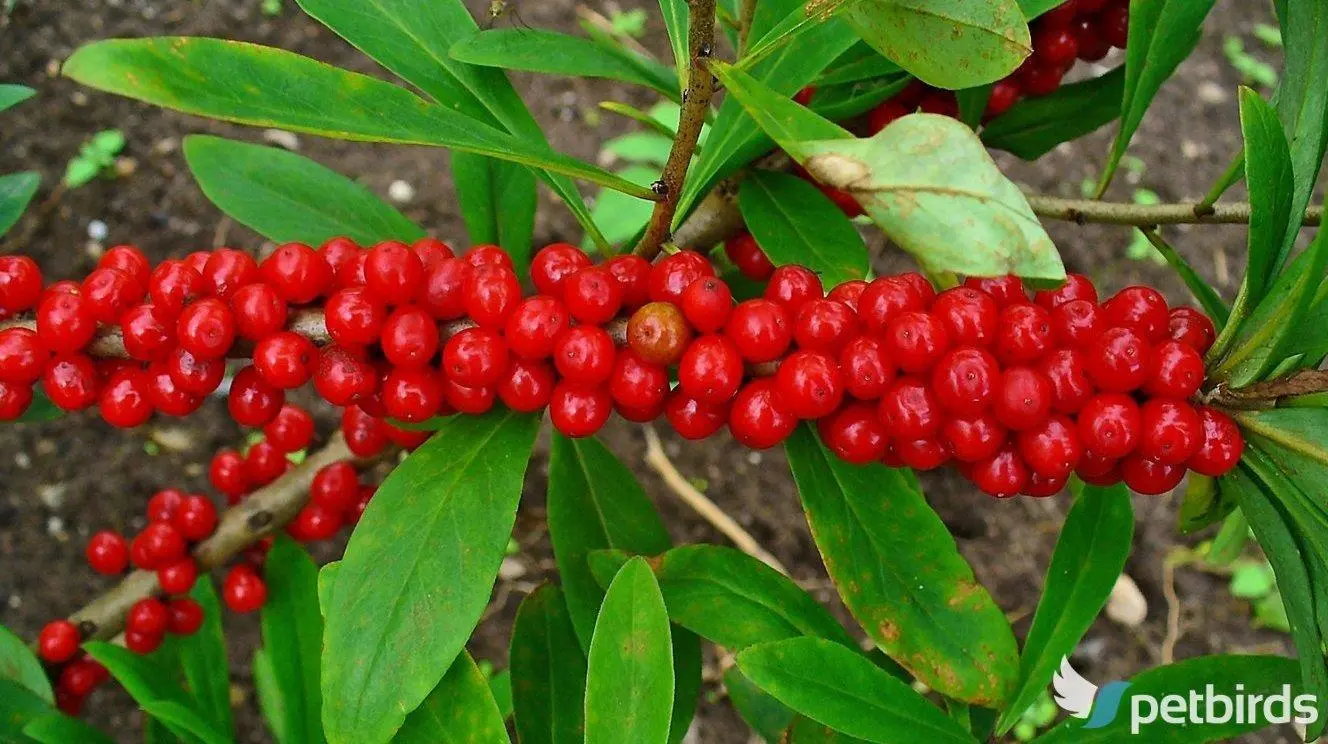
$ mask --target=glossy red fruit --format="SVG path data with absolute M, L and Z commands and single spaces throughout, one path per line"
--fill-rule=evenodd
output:
M 670 424 L 682 438 L 694 441 L 707 438 L 719 430 L 727 423 L 729 415 L 729 404 L 718 405 L 705 403 L 689 396 L 680 389 L 672 392 L 667 399 L 664 413 Z
M 63 410 L 70 411 L 84 410 L 97 402 L 101 383 L 95 364 L 89 357 L 81 354 L 61 354 L 48 361 L 42 377 L 42 387 L 52 403 Z
M 411 247 L 396 241 L 386 241 L 376 245 L 369 250 L 365 262 L 366 287 L 377 299 L 388 305 L 400 305 L 412 303 L 421 289 L 424 273 L 424 265 L 422 259 Z
M 283 406 L 274 418 L 263 429 L 265 438 L 279 450 L 287 453 L 299 451 L 308 447 L 312 440 L 315 430 L 314 418 L 304 409 L 291 403 Z
M 1169 313 L 1166 302 L 1162 295 L 1152 288 L 1140 286 L 1132 286 L 1124 289 L 1103 303 L 1103 311 L 1109 326 L 1130 328 L 1150 343 L 1157 343 L 1167 338 L 1169 331 Z
M 508 408 L 520 412 L 535 412 L 541 410 L 547 406 L 551 398 L 556 379 L 553 369 L 547 362 L 522 359 L 513 359 L 509 364 L 507 374 L 497 389 L 498 396 Z M 618 362 L 621 363 L 626 354 L 620 354 Z M 667 387 L 667 375 L 664 386 Z
M 327 261 L 309 246 L 299 243 L 286 243 L 278 248 L 260 264 L 260 274 L 263 280 L 275 289 L 284 300 L 293 304 L 303 304 L 311 302 L 331 289 L 333 278 L 332 269 Z
M 1081 410 L 1078 416 L 1080 439 L 1086 449 L 1106 459 L 1119 459 L 1134 451 L 1140 441 L 1142 422 L 1139 407 L 1130 396 L 1117 393 L 1102 393 L 1090 399 Z
M 53 664 L 63 663 L 73 658 L 78 651 L 81 640 L 78 628 L 75 624 L 67 620 L 55 620 L 46 624 L 39 633 L 37 644 L 40 657 L 47 662 Z
M 326 509 L 339 511 L 348 508 L 354 501 L 358 493 L 359 484 L 358 473 L 352 464 L 345 460 L 322 467 L 315 475 L 310 487 L 310 502 Z
M 493 385 L 501 380 L 506 369 L 509 357 L 507 345 L 499 334 L 487 328 L 471 328 L 462 331 L 447 341 L 443 353 L 443 369 L 448 378 L 458 384 L 469 387 L 483 387 Z
M 167 368 L 172 379 L 181 390 L 191 395 L 200 396 L 208 395 L 218 388 L 225 376 L 225 360 L 218 358 L 200 358 L 182 347 L 175 350 L 167 360 Z
M 369 415 L 360 406 L 352 405 L 346 408 L 341 418 L 341 428 L 346 437 L 348 448 L 358 457 L 371 457 L 383 451 L 389 441 L 387 427 L 381 420 Z
M 167 363 L 163 361 L 151 364 L 146 371 L 149 383 L 149 398 L 155 410 L 168 416 L 181 417 L 189 415 L 198 409 L 203 401 L 201 397 L 190 394 L 179 388 L 170 373 Z
M 935 397 L 945 409 L 956 416 L 971 417 L 981 414 L 990 407 L 1001 376 L 1000 366 L 995 358 L 986 351 L 970 347 L 949 351 L 932 370 L 930 380 Z
M 125 350 L 131 358 L 142 361 L 155 361 L 167 358 L 175 348 L 176 340 L 176 321 L 153 304 L 141 304 L 130 308 L 121 315 L 119 320 Z
M 368 399 L 377 390 L 379 375 L 373 366 L 352 350 L 330 344 L 321 350 L 312 378 L 315 391 L 328 402 L 338 406 L 345 406 Z
M 917 471 L 923 472 L 937 469 L 951 460 L 952 456 L 947 444 L 938 435 L 924 439 L 893 442 L 893 448 L 895 455 L 905 466 Z
M 984 115 L 985 119 L 989 120 L 1000 116 L 1005 113 L 1017 103 L 1022 96 L 1022 91 L 1016 78 L 1006 78 L 994 84 L 989 95 Z
M 1019 69 L 1019 77 L 1021 88 L 1031 97 L 1037 97 L 1049 95 L 1059 89 L 1064 77 L 1066 70 L 1058 65 L 1050 64 L 1040 60 L 1030 58 L 1029 62 Z
M 11 421 L 19 419 L 27 410 L 33 401 L 34 395 L 32 386 L 28 384 L 17 384 L 0 381 L 0 421 Z
M 27 310 L 35 306 L 41 297 L 43 281 L 41 272 L 37 264 L 28 256 L 0 256 L 0 313 L 16 313 Z
M 1034 474 L 1056 481 L 1062 481 L 1069 477 L 1081 459 L 1083 450 L 1075 422 L 1063 414 L 1052 414 L 1038 426 L 1019 432 L 1016 438 L 1017 451 Z
M 901 277 L 883 277 L 872 281 L 863 292 L 859 300 L 858 314 L 864 330 L 869 333 L 878 334 L 884 333 L 889 322 L 902 313 L 913 311 L 921 311 L 926 309 L 926 299 L 911 282 Z
M 446 405 L 458 413 L 470 415 L 480 415 L 490 410 L 494 404 L 497 395 L 496 386 L 483 386 L 473 387 L 462 385 L 451 379 L 447 379 L 444 384 L 445 388 L 444 392 Z
M 848 342 L 839 355 L 839 363 L 843 374 L 846 392 L 855 398 L 868 401 L 878 399 L 885 394 L 895 380 L 897 371 L 887 352 L 885 343 L 879 339 L 871 336 L 860 336 Z
M 1131 328 L 1113 327 L 1102 333 L 1085 354 L 1085 365 L 1090 378 L 1099 389 L 1109 392 L 1131 392 L 1143 386 L 1148 379 L 1153 355 L 1151 344 L 1139 333 Z
M 57 689 L 79 697 L 85 697 L 97 688 L 101 684 L 109 678 L 109 673 L 101 664 L 90 658 L 85 657 L 76 659 L 66 665 L 61 671 L 56 685 Z
M 285 403 L 285 392 L 267 383 L 252 365 L 240 370 L 233 379 L 228 397 L 228 410 L 234 420 L 244 426 L 261 428 L 274 419 Z
M 1146 391 L 1152 395 L 1181 399 L 1185 399 L 1198 392 L 1204 380 L 1205 370 L 1203 359 L 1195 349 L 1178 341 L 1168 340 L 1157 346 L 1152 356 L 1148 379 L 1145 385 Z
M 792 341 L 792 324 L 786 311 L 780 304 L 764 299 L 754 299 L 739 303 L 734 309 L 725 328 L 725 333 L 734 343 L 745 360 L 754 363 L 773 361 L 781 357 Z
M 878 461 L 884 456 L 888 445 L 888 437 L 885 426 L 880 419 L 875 406 L 865 402 L 852 402 L 818 421 L 818 430 L 825 445 L 841 459 L 853 464 L 866 464 Z
M 502 267 L 511 270 L 516 270 L 510 255 L 500 247 L 496 245 L 481 244 L 475 246 L 462 257 L 469 265 L 476 267 L 489 265 Z
M 859 326 L 856 314 L 850 306 L 840 301 L 826 298 L 813 300 L 803 305 L 796 317 L 793 330 L 794 339 L 799 347 L 803 349 L 837 354 L 858 332 Z
M 1137 453 L 1123 459 L 1120 464 L 1120 473 L 1124 482 L 1131 490 L 1143 495 L 1161 495 L 1169 493 L 1179 485 L 1186 472 L 1184 465 L 1160 463 Z
M 201 275 L 183 262 L 167 260 L 163 262 L 152 272 L 148 287 L 148 293 L 153 305 L 159 307 L 169 317 L 176 317 L 185 306 L 204 296 L 207 291 L 207 286 Z
M 669 377 L 667 369 L 661 366 L 652 364 L 643 360 L 633 351 L 626 349 L 617 354 L 613 370 L 608 383 L 611 396 L 617 405 L 635 411 L 643 411 L 658 408 L 662 406 L 669 390 Z M 680 367 L 680 378 L 687 365 L 685 361 Z
M 728 285 L 722 280 L 716 277 L 705 277 L 694 282 L 683 292 L 679 305 L 686 319 L 697 332 L 705 334 L 714 333 L 723 328 L 733 310 L 733 295 Z
M 899 102 L 892 100 L 887 100 L 874 108 L 868 115 L 868 129 L 873 134 L 878 133 L 897 120 L 912 112 Z
M 198 573 L 197 565 L 191 557 L 187 557 L 164 566 L 157 571 L 158 583 L 162 591 L 168 595 L 183 595 L 188 593 L 193 587 L 197 579 Z
M 210 536 L 215 528 L 218 520 L 216 507 L 209 498 L 199 495 L 191 495 L 184 498 L 179 507 L 173 515 L 171 522 L 185 539 L 192 542 L 200 541 Z
M 835 358 L 822 352 L 799 350 L 787 356 L 781 363 L 775 376 L 775 381 L 779 396 L 788 412 L 800 419 L 813 420 L 826 416 L 838 409 L 844 398 L 844 383 Z
M 1013 303 L 1002 310 L 994 347 L 996 356 L 1004 366 L 1028 365 L 1037 361 L 1052 348 L 1054 341 L 1050 314 L 1042 307 L 1029 303 Z
M 951 344 L 949 333 L 936 317 L 926 312 L 911 311 L 900 313 L 887 324 L 883 337 L 890 357 L 905 373 L 920 374 L 928 371 L 939 361 Z
M 958 106 L 954 94 L 949 91 L 934 90 L 926 94 L 919 103 L 919 109 L 923 112 L 954 118 L 958 118 Z
M 201 628 L 206 616 L 202 608 L 194 599 L 187 597 L 174 597 L 167 602 L 167 607 L 170 617 L 168 632 L 175 635 L 187 636 L 195 633 Z
M 235 503 L 243 496 L 249 492 L 250 486 L 244 466 L 244 458 L 237 452 L 229 449 L 218 451 L 211 461 L 209 471 L 209 481 L 217 491 L 227 497 L 230 502 Z
M 148 655 L 159 649 L 164 640 L 164 634 L 158 635 L 148 634 L 136 631 L 127 631 L 124 636 L 125 647 L 129 650 L 140 655 Z
M 1085 370 L 1082 353 L 1074 349 L 1063 348 L 1053 351 L 1039 362 L 1036 369 L 1045 375 L 1051 384 L 1053 409 L 1062 413 L 1075 415 L 1096 391 Z
M 183 537 L 172 524 L 161 522 L 151 522 L 133 540 L 130 547 L 131 557 L 140 569 L 155 570 L 184 556 L 186 551 L 186 543 Z
M 649 302 L 649 290 L 648 286 L 651 264 L 640 256 L 630 255 L 614 256 L 602 264 L 620 285 L 623 307 L 629 310 L 634 310 Z
M 1187 306 L 1180 306 L 1171 310 L 1168 320 L 1168 337 L 1190 347 L 1202 355 L 1208 351 L 1216 340 L 1216 330 L 1211 320 L 1198 310 Z
M 580 385 L 567 381 L 559 381 L 554 388 L 549 407 L 549 416 L 554 427 L 563 435 L 573 438 L 590 436 L 597 432 L 607 421 L 613 409 L 612 400 L 606 387 Z
M 365 288 L 367 281 L 365 270 L 368 254 L 366 250 L 358 250 L 350 256 L 337 269 L 334 283 L 336 288 L 342 289 L 349 288 Z
M 993 400 L 993 411 L 1002 424 L 1016 432 L 1035 427 L 1044 421 L 1052 411 L 1053 393 L 1051 383 L 1043 373 L 1027 367 L 1016 367 L 1005 370 Z
M 1028 301 L 1027 293 L 1022 281 L 1017 276 L 1007 275 L 1000 277 L 972 277 L 965 279 L 962 286 L 984 292 L 996 302 L 999 308 L 1003 308 L 1009 305 Z
M 0 381 L 21 385 L 31 384 L 40 378 L 49 354 L 41 345 L 35 332 L 26 328 L 14 327 L 0 330 Z
M 1112 46 L 1121 49 L 1125 49 L 1128 41 L 1129 17 L 1129 9 L 1128 4 L 1114 4 L 1103 10 L 1099 15 L 1097 19 L 1098 32 L 1100 36 L 1110 42 Z
M 627 331 L 628 346 L 643 359 L 654 364 L 670 366 L 678 362 L 691 339 L 692 331 L 681 311 L 676 305 L 666 302 L 651 302 L 637 310 L 629 320 Z
M 107 250 L 98 261 L 98 268 L 114 268 L 131 277 L 135 285 L 135 291 L 141 295 L 147 288 L 151 272 L 151 267 L 149 261 L 137 247 L 130 245 L 117 245 Z
M 283 390 L 301 387 L 311 378 L 317 361 L 317 350 L 308 339 L 292 332 L 283 331 L 266 337 L 256 345 L 253 355 L 253 366 L 268 384 Z
M 537 290 L 542 294 L 554 297 L 563 297 L 562 283 L 573 274 L 582 269 L 592 266 L 592 261 L 585 253 L 575 246 L 565 243 L 554 243 L 539 250 L 532 259 L 530 269 L 531 278 Z
M 233 612 L 244 614 L 258 610 L 265 604 L 267 596 L 266 585 L 253 567 L 246 564 L 242 564 L 232 567 L 223 580 L 222 589 L 222 601 Z
M 436 320 L 423 309 L 415 306 L 403 306 L 396 309 L 388 317 L 383 326 L 380 345 L 387 360 L 398 367 L 418 368 L 428 365 L 439 350 L 440 338 Z
M 353 527 L 359 523 L 373 498 L 376 493 L 376 489 L 369 486 L 362 486 L 359 490 L 355 503 L 345 511 L 345 519 L 347 526 Z
M 724 247 L 726 255 L 729 259 L 745 277 L 758 282 L 768 280 L 775 271 L 775 267 L 750 233 L 744 232 L 724 242 Z
M 227 248 L 221 248 L 212 252 L 201 272 L 211 295 L 223 300 L 228 300 L 241 287 L 258 280 L 259 276 L 258 266 L 254 259 L 244 252 Z
M 524 300 L 507 320 L 504 336 L 513 354 L 520 358 L 531 360 L 542 360 L 552 355 L 555 342 L 570 326 L 570 319 L 563 302 L 551 297 L 538 295 Z
M 363 346 L 373 343 L 380 338 L 387 315 L 386 305 L 364 287 L 351 287 L 336 291 L 328 298 L 325 308 L 325 321 L 329 335 L 338 344 L 348 347 Z
M 1193 407 L 1184 401 L 1164 398 L 1155 398 L 1145 402 L 1141 408 L 1141 436 L 1137 451 L 1139 455 L 1163 465 L 1178 465 L 1184 463 L 1198 450 L 1203 438 L 1202 423 L 1198 414 Z
M 1198 449 L 1186 464 L 1190 470 L 1212 477 L 1219 477 L 1231 471 L 1240 460 L 1244 449 L 1243 437 L 1239 428 L 1228 415 L 1211 408 L 1201 406 L 1198 410 L 1201 426 L 1202 440 Z
M 1051 27 L 1043 26 L 1033 37 L 1034 55 L 1044 64 L 1058 66 L 1068 66 L 1076 60 L 1079 52 L 1077 40 L 1072 31 L 1067 27 Z
M 90 343 L 96 333 L 97 325 L 90 303 L 79 294 L 54 293 L 45 296 L 38 307 L 36 315 L 36 332 L 43 347 L 54 352 L 77 352 Z
M 473 267 L 460 258 L 452 258 L 439 261 L 426 271 L 422 288 L 417 303 L 438 320 L 450 320 L 462 317 L 465 313 L 465 286 Z
M 255 341 L 285 328 L 288 313 L 286 302 L 270 285 L 256 282 L 245 286 L 235 291 L 230 300 L 231 309 L 234 316 L 237 333 L 240 337 Z
M 1060 493 L 1068 483 L 1068 478 L 1047 478 L 1034 471 L 1030 473 L 1029 481 L 1020 494 L 1038 498 L 1046 498 Z
M 1076 475 L 1086 483 L 1098 486 L 1110 486 L 1121 482 L 1120 463 L 1119 459 L 1103 457 L 1089 450 L 1085 450 L 1076 471 Z
M 185 497 L 184 492 L 174 488 L 168 488 L 157 492 L 149 499 L 147 507 L 147 516 L 150 522 L 171 522 L 174 515 L 180 507 Z
M 344 237 L 334 237 L 323 244 L 317 251 L 331 270 L 335 282 L 341 268 L 359 255 L 363 254 L 363 249 L 351 239 Z
M 146 373 L 138 369 L 124 369 L 114 374 L 101 389 L 99 402 L 101 414 L 104 421 L 117 428 L 134 428 L 148 422 L 153 412 L 150 390 L 150 381 Z
M 1007 428 L 989 412 L 970 417 L 953 417 L 946 420 L 941 429 L 941 436 L 949 448 L 955 459 L 963 463 L 975 463 L 993 457 L 1005 443 L 1009 433 Z
M 463 293 L 465 311 L 472 321 L 483 327 L 501 329 L 521 300 L 520 284 L 514 271 L 504 266 L 486 265 L 474 269 L 467 279 Z
M 1031 476 L 1028 466 L 1023 461 L 1012 444 L 1007 444 L 991 457 L 974 464 L 970 472 L 970 476 L 975 485 L 986 494 L 995 498 L 1013 498 L 1026 488 Z
M 443 405 L 445 393 L 442 380 L 437 372 L 431 368 L 397 367 L 391 370 L 383 381 L 381 387 L 381 398 L 388 415 L 393 419 L 415 423 L 426 421 L 437 413 Z
M 142 298 L 142 286 L 136 287 L 133 279 L 119 269 L 109 268 L 98 268 L 91 272 L 82 282 L 80 291 L 95 321 L 105 324 L 116 323 L 122 313 Z
M 932 304 L 929 312 L 946 328 L 955 346 L 987 347 L 993 343 L 996 337 L 1001 312 L 996 301 L 988 293 L 969 287 L 958 287 L 941 292 Z
M 804 305 L 812 300 L 821 299 L 825 293 L 819 276 L 809 268 L 793 264 L 781 266 L 775 269 L 763 294 L 764 298 L 782 305 L 791 317 L 795 317 Z
M 796 428 L 798 419 L 783 399 L 774 380 L 766 378 L 751 381 L 738 392 L 729 411 L 729 430 L 736 441 L 752 449 L 762 450 L 771 448 L 783 442 Z
M 653 265 L 648 281 L 649 298 L 654 302 L 664 302 L 679 303 L 683 292 L 696 280 L 715 275 L 713 267 L 704 256 L 693 251 L 681 251 L 666 257 Z
M 233 313 L 224 301 L 214 297 L 209 297 L 191 304 L 182 311 L 177 322 L 177 336 L 181 347 L 199 359 L 219 359 L 225 356 L 236 338 L 236 323 Z
M 678 365 L 678 377 L 681 389 L 688 395 L 706 403 L 717 405 L 729 401 L 737 393 L 743 382 L 744 366 L 740 351 L 731 339 L 723 335 L 708 335 L 696 339 L 689 345 Z
M 915 377 L 900 377 L 880 400 L 879 414 L 891 438 L 895 440 L 911 441 L 930 438 L 938 432 L 944 420 L 943 409 L 931 388 Z
M 456 256 L 453 250 L 447 243 L 432 237 L 425 237 L 414 242 L 411 246 L 412 251 L 419 257 L 426 271 L 442 261 Z
M 265 486 L 279 478 L 290 468 L 291 464 L 284 453 L 267 441 L 260 441 L 249 448 L 245 456 L 245 469 L 248 482 L 257 487 Z
M 129 564 L 129 552 L 128 543 L 123 536 L 118 533 L 110 531 L 100 531 L 91 537 L 86 547 L 85 556 L 91 568 L 97 573 L 103 575 L 119 575 L 127 569 Z
M 1096 304 L 1098 300 L 1098 293 L 1092 281 L 1086 276 L 1079 274 L 1067 274 L 1065 282 L 1059 287 L 1053 290 L 1041 290 L 1036 292 L 1034 296 L 1034 302 L 1050 312 L 1071 301 L 1081 300 Z
M 1071 300 L 1060 305 L 1050 312 L 1050 320 L 1054 340 L 1058 345 L 1086 349 L 1095 343 L 1106 326 L 1100 307 L 1087 300 Z
M 343 513 L 338 510 L 330 510 L 315 504 L 309 504 L 300 510 L 286 527 L 287 533 L 295 540 L 301 542 L 315 542 L 329 539 L 335 536 L 344 525 Z
M 612 372 L 616 352 L 612 338 L 605 330 L 596 326 L 580 325 L 567 330 L 555 342 L 553 357 L 555 367 L 564 380 L 575 385 L 594 386 L 607 381 Z
M 604 267 L 586 267 L 568 277 L 564 285 L 564 301 L 571 316 L 580 323 L 595 325 L 606 323 L 617 315 L 622 305 L 622 289 L 613 275 Z

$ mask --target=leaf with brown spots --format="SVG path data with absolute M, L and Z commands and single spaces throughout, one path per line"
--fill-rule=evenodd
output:
M 854 467 L 830 455 L 808 426 L 801 427 L 788 441 L 786 449 L 810 527 L 829 574 L 851 613 L 883 651 L 926 685 L 950 697 L 986 707 L 997 707 L 1008 698 L 1018 674 L 1018 653 L 1013 633 L 1000 608 L 976 581 L 971 568 L 959 553 L 954 540 L 907 473 L 878 466 Z

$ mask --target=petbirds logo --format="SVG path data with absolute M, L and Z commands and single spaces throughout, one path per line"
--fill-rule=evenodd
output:
M 1088 719 L 1083 729 L 1102 728 L 1115 720 L 1125 692 L 1130 686 L 1129 682 L 1115 681 L 1108 683 L 1099 691 L 1098 686 L 1087 680 L 1072 667 L 1067 656 L 1063 658 L 1062 663 L 1053 678 L 1054 698 L 1058 706 L 1075 718 Z

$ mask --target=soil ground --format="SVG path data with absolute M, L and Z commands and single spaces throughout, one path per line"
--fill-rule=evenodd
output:
M 371 75 L 383 72 L 287 1 L 278 17 L 263 15 L 260 0 L 69 0 L 59 3 L 20 0 L 0 32 L 0 80 L 34 86 L 40 97 L 3 116 L 0 173 L 31 168 L 43 173 L 42 208 L 29 213 L 4 249 L 31 253 L 54 278 L 82 277 L 104 246 L 133 241 L 156 261 L 213 245 L 215 240 L 259 250 L 261 238 L 229 222 L 204 197 L 185 168 L 178 142 L 187 133 L 209 132 L 262 142 L 264 133 L 187 117 L 85 89 L 57 75 L 59 65 L 78 45 L 101 38 L 172 34 L 229 37 L 283 47 Z M 214 400 L 189 421 L 158 420 L 138 432 L 112 431 L 91 414 L 50 423 L 0 427 L 0 621 L 24 637 L 107 587 L 82 561 L 82 542 L 97 529 L 136 530 L 148 494 L 167 485 L 206 490 L 205 466 L 213 450 L 242 441 L 243 433 L 226 417 L 223 402 Z M 1162 90 L 1129 151 L 1142 166 L 1123 170 L 1109 196 L 1124 201 L 1145 187 L 1166 201 L 1197 198 L 1222 171 L 1240 143 L 1235 91 L 1242 78 L 1222 55 L 1223 37 L 1238 35 L 1252 52 L 1276 64 L 1278 55 L 1253 40 L 1254 24 L 1273 20 L 1267 4 L 1220 0 L 1198 51 Z M 950 474 L 926 477 L 927 493 L 983 582 L 1025 633 L 1068 502 L 1065 498 L 994 503 Z M 744 452 L 725 437 L 690 445 L 666 436 L 667 450 L 683 474 L 704 481 L 707 493 L 843 617 L 809 534 L 781 454 Z M 1120 679 L 1160 662 L 1169 623 L 1163 560 L 1178 546 L 1194 545 L 1206 536 L 1176 537 L 1176 498 L 1137 498 L 1136 542 L 1127 569 L 1148 602 L 1146 620 L 1128 628 L 1102 617 L 1087 635 L 1076 662 L 1090 680 Z M 402 211 L 435 234 L 458 243 L 464 240 L 444 152 L 298 138 L 299 151 L 358 179 L 383 197 L 398 179 L 414 187 Z M 1173 581 L 1180 623 L 1175 659 L 1222 652 L 1289 652 L 1286 635 L 1252 627 L 1250 606 L 1230 596 L 1223 578 L 1183 567 Z M 609 98 L 647 107 L 651 95 L 612 83 L 519 75 L 517 84 L 558 149 L 594 161 L 599 143 L 627 129 L 621 120 L 595 115 L 594 104 Z M 547 458 L 541 453 L 533 463 L 516 535 L 522 550 L 508 566 L 517 569 L 496 588 L 491 615 L 474 636 L 472 652 L 502 667 L 511 620 L 522 596 L 553 571 L 542 511 Z M 1185 301 L 1184 289 L 1167 268 L 1126 255 L 1132 234 L 1123 228 L 1050 225 L 1069 269 L 1089 274 L 1109 291 L 1139 281 L 1162 287 L 1173 301 Z M 1110 128 L 1060 149 L 1032 165 L 1000 157 L 1019 182 L 1040 192 L 1074 196 L 1096 173 L 1111 138 Z M 1243 270 L 1244 231 L 1237 227 L 1169 228 L 1167 235 L 1224 294 L 1233 295 Z M 677 542 L 725 542 L 708 524 L 686 509 L 642 461 L 644 442 L 640 431 L 614 424 L 606 438 L 655 498 Z M 93 133 L 110 127 L 124 130 L 133 171 L 48 200 L 68 161 Z M 241 741 L 268 741 L 253 702 L 249 662 L 258 637 L 254 619 L 227 616 Z M 745 744 L 751 735 L 723 698 L 713 654 L 692 740 L 706 744 Z M 124 741 L 136 741 L 140 715 L 127 696 L 109 686 L 90 700 L 88 717 Z M 518 1 L 521 20 L 530 26 L 575 30 L 573 0 Z M 545 194 L 537 226 L 536 244 L 581 238 L 573 219 Z M 655 4 L 631 0 L 651 13 L 646 44 L 667 52 Z M 907 266 L 905 257 L 882 249 L 878 270 Z M 1293 741 L 1294 733 L 1282 730 L 1246 739 L 1261 742 Z M 94 222 L 106 226 L 104 240 L 88 238 Z M 607 14 L 614 8 L 595 0 L 594 8 Z M 478 15 L 488 4 L 469 0 Z

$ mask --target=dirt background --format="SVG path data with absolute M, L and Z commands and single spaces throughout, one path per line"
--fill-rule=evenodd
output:
M 0 79 L 37 88 L 39 97 L 0 117 L 0 173 L 31 168 L 42 172 L 41 208 L 28 212 L 3 250 L 28 252 L 55 278 L 82 277 L 104 246 L 133 241 L 157 261 L 213 245 L 220 234 L 229 244 L 260 251 L 262 239 L 227 220 L 205 199 L 186 169 L 178 144 L 188 132 L 213 132 L 263 142 L 263 132 L 216 124 L 82 89 L 57 75 L 60 62 L 82 43 L 109 37 L 180 34 L 228 37 L 280 46 L 358 71 L 385 74 L 286 0 L 280 16 L 264 16 L 258 0 L 66 0 L 20 0 L 0 29 Z M 186 422 L 158 419 L 140 431 L 114 432 L 92 415 L 0 428 L 0 622 L 30 639 L 47 619 L 70 611 L 107 586 L 82 561 L 82 543 L 97 529 L 137 530 L 147 496 L 168 484 L 206 491 L 205 465 L 214 450 L 243 440 L 218 399 Z M 1197 198 L 1221 172 L 1240 142 L 1235 92 L 1242 78 L 1222 55 L 1223 37 L 1237 35 L 1253 53 L 1276 64 L 1279 54 L 1253 40 L 1253 26 L 1274 19 L 1266 3 L 1220 0 L 1198 51 L 1163 89 L 1130 150 L 1147 167 L 1122 171 L 1109 196 L 1128 201 L 1136 188 L 1152 189 L 1165 201 Z M 960 547 L 1021 634 L 1026 632 L 1068 501 L 1023 499 L 999 503 L 986 499 L 951 474 L 926 477 L 927 495 L 957 536 Z M 722 435 L 702 444 L 685 444 L 666 435 L 666 448 L 683 474 L 705 481 L 706 492 L 792 570 L 793 575 L 846 618 L 826 580 L 780 452 L 746 453 Z M 1147 601 L 1146 620 L 1134 628 L 1100 618 L 1080 648 L 1076 663 L 1091 680 L 1119 679 L 1161 662 L 1168 615 L 1163 561 L 1177 545 L 1195 545 L 1203 536 L 1178 539 L 1173 528 L 1178 497 L 1136 499 L 1137 535 L 1127 570 Z M 401 210 L 437 236 L 464 241 L 444 152 L 299 138 L 299 151 L 358 179 L 383 197 L 398 179 L 414 188 Z M 1252 628 L 1249 605 L 1230 596 L 1223 577 L 1183 568 L 1174 576 L 1181 631 L 1175 659 L 1222 652 L 1288 652 L 1284 634 Z M 623 120 L 594 115 L 595 103 L 609 98 L 648 107 L 650 94 L 610 83 L 519 75 L 518 86 L 558 149 L 594 161 L 599 143 L 628 129 Z M 515 537 L 523 550 L 509 562 L 487 619 L 471 643 L 475 655 L 503 667 L 510 624 L 522 596 L 553 570 L 542 516 L 547 459 L 541 451 L 533 464 Z M 1126 257 L 1132 234 L 1123 228 L 1049 225 L 1069 268 L 1089 274 L 1109 291 L 1137 281 L 1160 286 L 1175 301 L 1185 301 L 1184 289 L 1166 267 Z M 1076 197 L 1084 180 L 1094 178 L 1110 140 L 1109 129 L 1059 149 L 1034 165 L 1000 157 L 1015 179 L 1041 192 Z M 1167 235 L 1222 292 L 1232 296 L 1243 270 L 1244 230 L 1234 227 L 1168 228 Z M 686 508 L 642 462 L 644 441 L 640 431 L 615 422 L 606 434 L 615 451 L 639 473 L 678 542 L 726 541 Z M 122 128 L 127 139 L 125 174 L 49 199 L 68 161 L 94 132 Z M 248 663 L 257 640 L 256 619 L 227 616 L 241 742 L 269 740 L 256 712 Z M 745 744 L 752 736 L 724 699 L 717 679 L 720 661 L 708 651 L 706 684 L 691 741 L 709 744 Z M 125 742 L 139 739 L 140 714 L 125 694 L 108 685 L 89 701 L 87 717 Z M 574 31 L 574 0 L 528 0 L 516 3 L 523 23 Z M 537 224 L 536 244 L 581 237 L 566 211 L 545 193 Z M 619 7 L 643 7 L 651 14 L 645 44 L 668 56 L 655 3 L 633 0 Z M 880 250 L 879 271 L 908 265 L 900 255 Z M 1247 738 L 1259 742 L 1294 741 L 1292 731 Z M 615 7 L 595 0 L 593 8 L 607 14 Z M 106 238 L 94 242 L 97 224 L 105 226 Z M 487 2 L 468 0 L 478 15 Z

